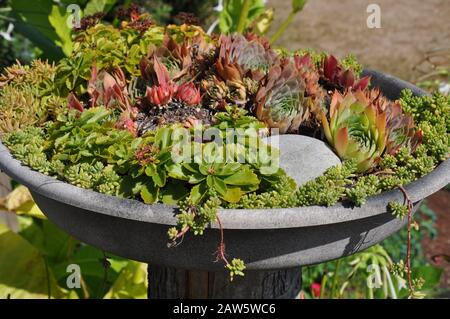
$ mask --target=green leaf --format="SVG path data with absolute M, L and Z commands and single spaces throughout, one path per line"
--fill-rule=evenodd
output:
M 238 163 L 228 163 L 218 169 L 216 169 L 216 176 L 226 176 L 231 175 L 235 173 L 242 167 L 242 164 Z
M 145 170 L 145 174 L 150 177 L 153 177 L 156 173 L 156 169 L 157 171 L 156 165 L 152 164 L 150 164 L 146 166 Z
M 30 192 L 26 187 L 21 185 L 16 188 L 4 198 L 0 198 L 0 209 L 11 212 L 14 212 L 19 215 L 23 215 L 36 217 L 40 219 L 46 219 L 46 217 L 37 206 L 33 200 Z
M 234 187 L 236 188 L 228 188 L 226 193 L 225 194 L 221 194 L 223 199 L 231 203 L 235 203 L 239 202 L 239 201 L 243 195 L 243 193 L 239 187 Z
M 185 172 L 182 165 L 178 164 L 174 164 L 166 166 L 166 169 L 169 175 L 169 177 L 176 179 L 188 181 L 189 180 L 189 176 Z
M 443 271 L 442 269 L 432 266 L 420 266 L 422 267 L 417 267 L 413 268 L 411 273 L 413 278 L 422 278 L 426 281 L 425 282 L 421 290 L 429 290 L 434 288 L 439 284 Z
M 209 188 L 213 189 L 215 188 L 214 181 L 214 177 L 210 175 L 208 177 L 207 175 L 206 181 Z
M 32 10 L 30 10 L 30 0 L 15 0 L 10 2 L 11 7 L 13 10 L 10 17 L 14 19 L 15 31 L 20 33 L 30 40 L 42 50 L 45 57 L 53 61 L 57 61 L 64 57 L 63 51 L 56 44 L 56 42 L 61 40 L 55 30 L 50 23 L 48 17 L 51 13 L 53 4 L 54 4 L 52 0 L 33 0 Z
M 21 236 L 10 231 L 2 224 L 0 224 L 0 298 L 25 299 L 41 299 L 48 298 L 48 292 L 52 298 L 63 298 L 69 296 L 69 292 L 63 289 L 58 285 L 54 276 L 51 270 L 47 268 L 45 261 L 40 252 Z M 76 297 L 74 294 L 70 297 Z
M 66 269 L 69 264 L 76 264 L 80 266 L 82 278 L 86 284 L 86 287 L 89 294 L 89 298 L 96 299 L 102 298 L 109 289 L 110 283 L 115 281 L 118 277 L 118 273 L 112 266 L 105 269 L 104 262 L 104 253 L 100 250 L 94 247 L 86 245 L 81 245 L 81 247 L 75 251 L 73 255 L 65 258 L 61 263 L 53 267 L 54 271 L 61 274 L 61 278 L 59 282 L 62 284 L 66 281 L 67 275 Z M 83 296 L 81 289 L 77 289 L 79 295 Z M 105 271 L 107 278 L 107 282 L 105 282 Z
M 189 172 L 194 173 L 194 174 L 199 172 L 199 164 L 183 164 L 183 168 L 187 169 Z
M 205 180 L 207 176 L 197 173 L 190 175 L 188 181 L 191 184 L 197 184 Z
M 209 175 L 209 171 L 211 167 L 211 165 L 209 165 L 199 164 L 199 172 L 204 175 L 207 176 Z
M 169 128 L 162 128 L 158 130 L 156 135 L 155 138 L 155 143 L 160 149 L 164 149 L 170 146 L 171 142 L 171 138 L 172 130 Z
M 86 6 L 84 10 L 84 15 L 86 16 L 88 15 L 92 15 L 96 13 L 101 12 L 107 13 L 114 5 L 117 1 L 118 0 L 90 0 Z
M 56 5 L 52 5 L 51 13 L 48 17 L 50 24 L 54 29 L 59 39 L 54 42 L 60 47 L 61 47 L 65 55 L 69 57 L 72 52 L 73 48 L 72 33 L 72 29 L 68 26 L 67 22 L 69 17 L 71 13 L 66 11 L 64 7 L 60 7 Z
M 158 157 L 159 162 L 162 164 L 166 163 L 170 160 L 172 156 L 170 152 L 166 150 L 167 151 L 161 151 L 161 152 Z
M 166 177 L 166 172 L 164 169 L 160 169 L 155 172 L 157 173 L 153 175 L 152 178 L 156 186 L 160 187 L 164 187 L 166 183 L 167 178 Z
M 145 264 L 133 261 L 129 261 L 127 265 L 121 272 L 109 291 L 104 297 L 104 299 L 146 299 L 148 287 L 147 282 L 147 265 Z
M 259 180 L 256 174 L 254 173 L 247 167 L 247 168 L 239 170 L 238 172 L 234 174 L 223 179 L 224 182 L 229 185 L 243 186 L 248 185 L 255 185 L 259 184 Z
M 166 186 L 162 191 L 161 189 L 162 195 L 162 202 L 165 204 L 171 205 L 175 205 L 189 194 L 188 191 L 185 186 L 184 183 L 180 183 L 179 181 L 169 181 Z
M 307 2 L 307 0 L 292 0 L 292 11 L 295 13 L 297 13 L 303 10 L 304 7 Z
M 224 9 L 220 12 L 219 19 L 219 24 L 220 32 L 228 34 L 236 32 L 239 23 L 241 12 L 243 8 L 244 0 L 229 0 L 225 2 Z M 259 16 L 265 11 L 265 5 L 263 0 L 252 0 L 246 22 L 245 29 Z
M 141 197 L 143 200 L 145 204 L 152 204 L 156 202 L 157 201 L 159 189 L 152 184 L 147 183 L 147 184 L 143 186 L 140 192 Z
M 226 185 L 224 181 L 221 179 L 217 177 L 214 177 L 210 176 L 213 178 L 213 182 L 215 190 L 221 194 L 221 195 L 225 195 L 226 194 L 228 190 Z
M 190 194 L 190 198 L 194 204 L 200 202 L 203 197 L 206 193 L 208 189 L 206 182 L 204 182 L 197 185 L 192 188 Z

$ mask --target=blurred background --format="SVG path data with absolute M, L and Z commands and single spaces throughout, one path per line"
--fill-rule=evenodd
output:
M 326 51 L 342 58 L 351 54 L 366 67 L 389 73 L 418 85 L 431 92 L 437 90 L 445 94 L 450 94 L 450 0 L 317 0 L 271 1 L 254 0 L 247 21 L 247 26 L 271 38 L 274 46 L 295 50 L 309 48 L 318 51 Z M 0 223 L 7 226 L 0 226 L 0 298 L 146 298 L 146 265 L 115 257 L 81 243 L 60 231 L 44 218 L 25 189 L 13 183 L 4 175 L 0 174 Z M 73 12 L 66 10 L 70 4 L 78 5 L 82 17 L 103 11 L 105 23 L 117 23 L 117 13 L 120 8 L 134 5 L 151 14 L 152 19 L 159 24 L 180 23 L 193 23 L 202 25 L 207 31 L 222 32 L 235 32 L 243 0 L 173 0 L 169 1 L 155 0 L 0 0 L 0 70 L 18 61 L 26 65 L 36 58 L 56 61 L 70 54 L 72 43 L 71 29 L 67 25 L 67 20 Z M 406 232 L 403 231 L 363 253 L 342 260 L 305 268 L 303 281 L 304 297 L 309 298 L 362 298 L 367 297 L 384 298 L 389 297 L 380 289 L 371 295 L 366 292 L 367 264 L 376 258 L 392 263 L 404 258 L 406 251 Z M 444 189 L 426 200 L 416 218 L 421 227 L 413 236 L 413 266 L 427 279 L 428 297 L 450 296 L 450 189 Z M 80 264 L 84 270 L 81 289 L 66 288 L 66 266 L 71 263 Z M 368 9 L 371 4 L 376 4 L 380 11 L 380 28 L 369 28 L 367 22 L 373 12 Z

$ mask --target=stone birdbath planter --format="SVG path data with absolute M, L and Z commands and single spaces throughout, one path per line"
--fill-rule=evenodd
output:
M 168 228 L 180 226 L 178 205 L 163 203 L 157 200 L 151 204 L 147 190 L 141 190 L 142 199 L 135 196 L 114 196 L 119 190 L 107 183 L 83 184 L 77 180 L 84 176 L 81 168 L 77 166 L 76 183 L 68 172 L 69 160 L 75 162 L 81 157 L 92 158 L 84 150 L 74 157 L 60 157 L 54 152 L 51 166 L 41 162 L 19 160 L 15 158 L 30 158 L 14 146 L 19 137 L 10 132 L 0 145 L 0 168 L 15 180 L 29 188 L 37 204 L 50 220 L 77 239 L 119 256 L 149 263 L 149 298 L 295 298 L 301 290 L 301 266 L 316 264 L 350 255 L 380 242 L 406 225 L 408 220 L 396 218 L 388 209 L 389 203 L 404 202 L 404 192 L 394 188 L 368 197 L 364 205 L 357 206 L 347 202 L 339 202 L 329 207 L 318 205 L 271 208 L 219 208 L 201 236 L 194 236 L 184 228 L 178 230 L 183 233 L 175 247 L 168 248 Z M 204 106 L 208 83 L 202 83 L 202 98 L 195 95 L 195 88 L 179 85 L 172 101 L 161 101 L 167 97 L 159 91 L 164 85 L 170 86 L 174 80 L 164 74 L 165 67 L 158 66 L 160 62 L 153 55 L 151 60 L 140 64 L 143 79 L 149 83 L 146 92 L 147 105 L 128 97 L 132 87 L 125 88 L 125 74 L 116 70 L 114 74 L 103 73 L 95 66 L 91 74 L 99 77 L 89 80 L 88 91 L 74 87 L 64 97 L 71 108 L 83 114 L 91 103 L 116 108 L 122 112 L 117 125 L 109 130 L 133 131 L 134 136 L 142 136 L 143 124 L 154 125 L 153 118 L 171 120 L 159 111 L 172 112 L 172 103 L 195 105 L 186 118 L 177 111 L 169 115 L 173 118 L 180 117 L 192 124 L 192 115 L 205 118 L 209 115 L 198 110 Z M 323 138 L 304 136 L 287 129 L 282 136 L 263 138 L 267 144 L 279 138 L 280 166 L 300 187 L 324 174 L 328 168 L 341 164 L 342 156 L 338 157 L 332 146 Z M 440 161 L 433 171 L 403 187 L 413 205 L 412 212 L 417 209 L 421 200 L 437 191 L 450 182 L 450 160 Z M 423 91 L 399 79 L 373 71 L 365 71 L 361 76 L 371 75 L 371 86 L 378 87 L 389 100 L 399 99 L 402 89 L 411 89 L 414 95 L 425 95 Z M 226 256 L 235 256 L 245 260 L 245 277 L 237 276 L 232 282 L 222 260 L 215 262 L 219 238 L 225 238 Z M 262 74 L 255 83 L 267 83 L 266 92 L 259 89 L 257 97 L 271 96 L 269 79 L 271 71 Z M 44 148 L 52 147 L 56 149 L 67 142 L 68 133 Z M 119 176 L 124 176 L 120 164 L 109 158 L 108 162 Z M 207 48 L 218 52 L 230 44 L 229 39 L 221 39 L 217 47 Z M 12 84 L 17 74 L 11 73 L 9 79 L 3 79 L 5 88 Z M 258 49 L 263 47 L 258 41 L 240 39 L 231 41 L 246 41 Z M 128 108 L 132 101 L 144 110 L 136 116 L 135 109 Z M 273 121 L 256 112 L 256 117 L 270 126 Z M 226 77 L 217 61 L 214 66 L 218 71 L 217 79 Z M 76 119 L 65 120 L 64 125 L 72 125 Z M 301 77 L 301 61 L 295 75 Z M 108 90 L 107 81 L 112 82 L 113 92 Z M 51 139 L 57 133 L 47 128 Z M 170 177 L 176 179 L 177 175 L 168 169 Z M 229 104 L 233 97 L 223 96 Z M 89 189 L 97 187 L 105 194 Z M 139 84 L 134 83 L 136 92 L 139 92 Z M 367 84 L 358 84 L 365 91 Z M 54 122 L 63 120 L 50 116 Z M 185 40 L 188 46 L 195 40 Z M 146 170 L 147 178 L 154 177 Z M 277 80 L 287 75 L 279 74 Z M 116 193 L 108 193 L 112 187 Z M 94 120 L 88 123 L 92 127 Z

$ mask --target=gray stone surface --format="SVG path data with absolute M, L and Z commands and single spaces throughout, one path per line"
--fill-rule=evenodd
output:
M 276 146 L 280 151 L 280 167 L 290 176 L 296 181 L 299 186 L 322 175 L 327 169 L 341 163 L 339 158 L 323 141 L 306 136 L 298 135 L 275 135 L 265 139 L 268 145 Z
M 188 234 L 180 246 L 171 249 L 167 248 L 167 228 L 176 223 L 177 207 L 161 205 L 146 205 L 141 202 L 103 195 L 90 190 L 81 189 L 31 170 L 12 158 L 8 150 L 0 143 L 0 168 L 17 181 L 29 187 L 38 205 L 54 223 L 78 239 L 120 256 L 149 263 L 155 265 L 184 269 L 208 271 L 223 271 L 223 264 L 214 263 L 220 233 L 218 224 L 212 224 L 205 232 L 204 236 L 195 237 Z M 289 268 L 318 263 L 352 254 L 378 243 L 404 226 L 406 222 L 394 218 L 387 210 L 387 204 L 392 201 L 403 201 L 403 196 L 400 191 L 394 190 L 369 198 L 363 207 L 348 207 L 341 203 L 329 208 L 316 206 L 284 209 L 220 210 L 219 215 L 223 225 L 227 252 L 230 257 L 242 258 L 246 263 L 248 270 L 264 270 Z M 421 200 L 439 190 L 450 182 L 450 159 L 439 165 L 433 172 L 405 187 L 416 207 Z M 394 81 L 389 77 L 389 88 L 391 97 L 396 97 L 405 86 L 403 81 Z M 384 77 L 378 73 L 371 73 L 378 82 Z M 421 90 L 416 89 L 415 94 L 421 94 Z

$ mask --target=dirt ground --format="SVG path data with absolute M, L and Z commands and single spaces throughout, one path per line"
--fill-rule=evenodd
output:
M 292 50 L 302 48 L 312 48 L 316 50 L 330 52 L 341 58 L 351 52 L 365 66 L 389 73 L 412 82 L 419 75 L 413 69 L 424 57 L 426 52 L 437 49 L 450 48 L 450 0 L 309 0 L 304 10 L 297 16 L 292 24 L 280 39 L 277 44 Z M 434 240 L 424 239 L 423 244 L 425 253 L 432 263 L 431 257 L 440 254 L 450 255 L 450 192 L 442 191 L 435 194 L 428 199 L 429 206 L 435 211 L 438 217 L 437 227 L 439 236 Z M 273 30 L 277 28 L 290 11 L 291 1 L 287 0 L 269 0 L 269 5 L 275 8 L 277 18 Z M 370 3 L 377 3 L 381 9 L 381 29 L 369 29 L 366 22 L 369 14 L 365 11 Z M 445 270 L 441 283 L 443 287 L 450 288 L 450 264 L 444 261 L 434 265 L 441 267 Z
M 293 49 L 309 47 L 318 50 L 324 50 L 340 57 L 353 53 L 363 65 L 398 76 L 406 80 L 412 80 L 415 75 L 411 68 L 419 62 L 427 51 L 439 48 L 450 47 L 450 0 L 309 0 L 303 11 L 297 16 L 292 24 L 277 44 Z M 275 8 L 277 17 L 275 22 L 274 30 L 290 12 L 291 0 L 269 0 L 269 5 Z M 381 29 L 369 29 L 366 22 L 369 15 L 366 10 L 370 3 L 377 3 L 381 9 Z
M 428 238 L 424 238 L 422 244 L 424 248 L 424 252 L 428 259 L 436 266 L 444 269 L 444 273 L 441 279 L 441 286 L 443 287 L 450 288 L 450 263 L 440 258 L 434 261 L 432 259 L 433 256 L 444 254 L 446 255 L 450 255 L 450 191 L 441 191 L 428 198 L 429 207 L 436 213 L 438 219 L 436 226 L 438 233 L 437 239 L 431 240 Z

